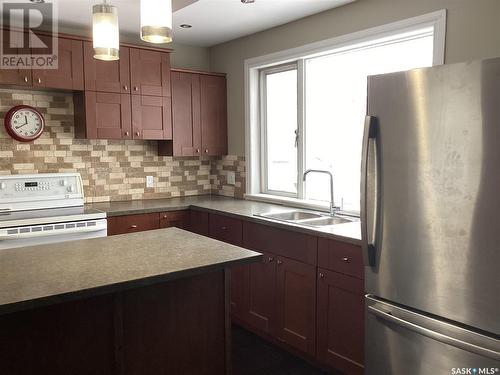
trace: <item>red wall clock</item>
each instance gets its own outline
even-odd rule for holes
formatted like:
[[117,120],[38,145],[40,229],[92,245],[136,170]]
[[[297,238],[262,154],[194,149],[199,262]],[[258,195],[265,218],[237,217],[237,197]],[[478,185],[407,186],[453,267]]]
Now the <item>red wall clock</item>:
[[42,133],[45,125],[43,115],[36,109],[27,105],[19,105],[10,109],[5,116],[4,123],[7,133],[13,138],[21,142],[30,142],[38,138]]

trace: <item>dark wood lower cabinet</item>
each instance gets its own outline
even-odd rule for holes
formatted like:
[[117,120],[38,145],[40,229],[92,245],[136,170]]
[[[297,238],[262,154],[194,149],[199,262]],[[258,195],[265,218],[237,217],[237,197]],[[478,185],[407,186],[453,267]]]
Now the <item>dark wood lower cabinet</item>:
[[160,213],[160,220],[159,224],[160,228],[164,228],[175,227],[187,230],[190,226],[190,216],[189,211],[185,210],[186,211],[175,211]]
[[249,265],[242,265],[238,266],[230,267],[230,309],[232,316],[242,321],[247,321],[248,301],[247,295],[249,276]]
[[208,212],[194,210],[190,210],[190,231],[202,235],[209,236],[209,216]]
[[128,233],[138,232],[148,230],[159,229],[159,218],[158,213],[152,213],[148,214],[142,214],[111,217],[107,218],[108,224],[108,236],[114,235]]
[[277,260],[277,325],[278,323],[277,336],[278,340],[282,341],[291,346],[299,350],[312,356],[315,356],[316,324],[315,326],[316,303],[316,267],[282,257],[278,257]]
[[318,272],[317,323],[318,329],[317,346],[317,356],[322,362],[347,374],[363,374],[364,330],[364,307],[363,280],[319,268]]

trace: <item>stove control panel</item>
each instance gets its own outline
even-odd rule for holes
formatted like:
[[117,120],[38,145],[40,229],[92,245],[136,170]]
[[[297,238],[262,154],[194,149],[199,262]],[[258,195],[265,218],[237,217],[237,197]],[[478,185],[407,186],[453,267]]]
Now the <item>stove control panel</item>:
[[12,211],[40,209],[47,208],[77,206],[83,205],[84,198],[83,193],[83,186],[80,174],[76,173],[58,173],[54,174],[18,175],[0,176],[0,211]]

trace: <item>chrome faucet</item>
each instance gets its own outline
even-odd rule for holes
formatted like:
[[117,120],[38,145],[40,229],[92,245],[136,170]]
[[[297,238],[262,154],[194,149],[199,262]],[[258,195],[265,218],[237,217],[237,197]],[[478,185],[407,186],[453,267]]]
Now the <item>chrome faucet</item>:
[[340,207],[334,205],[334,193],[333,180],[333,176],[331,172],[324,170],[309,169],[304,172],[303,177],[303,181],[305,182],[306,181],[306,177],[309,173],[313,172],[314,173],[320,173],[329,175],[330,179],[330,215],[333,216],[340,210]]

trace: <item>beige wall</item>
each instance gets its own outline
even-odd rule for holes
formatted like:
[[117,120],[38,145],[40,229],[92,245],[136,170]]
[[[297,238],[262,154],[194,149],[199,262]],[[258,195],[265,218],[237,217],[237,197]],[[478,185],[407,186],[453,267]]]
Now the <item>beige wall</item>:
[[226,72],[228,79],[228,118],[229,154],[244,155],[245,150],[244,105],[244,60],[250,58],[365,29],[445,8],[448,9],[445,59],[446,63],[482,58],[500,56],[500,0],[360,0],[356,2],[312,16],[272,29],[212,47],[210,51],[210,70]]

